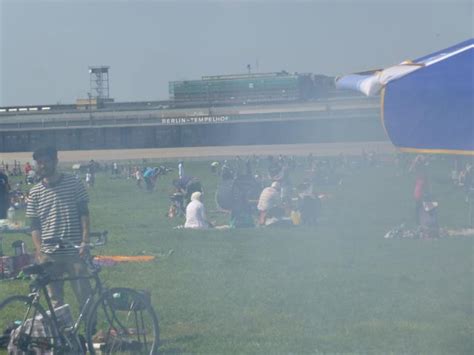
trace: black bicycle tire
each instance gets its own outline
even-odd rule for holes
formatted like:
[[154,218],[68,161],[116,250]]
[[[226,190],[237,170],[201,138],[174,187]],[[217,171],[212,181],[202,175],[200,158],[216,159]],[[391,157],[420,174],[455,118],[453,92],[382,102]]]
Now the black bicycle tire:
[[146,306],[146,309],[153,323],[154,331],[154,341],[150,350],[150,354],[157,354],[159,346],[159,323],[158,318],[150,302],[147,301],[144,296],[135,289],[118,287],[110,289],[105,292],[95,301],[88,314],[86,325],[86,340],[89,352],[92,355],[96,354],[93,344],[93,339],[95,330],[94,327],[94,318],[90,316],[98,314],[98,308],[103,304],[105,300],[110,299],[110,297],[117,293],[124,294],[128,294],[139,301]]
[[[15,295],[7,298],[3,300],[0,304],[0,314],[2,314],[2,310],[9,304],[15,302],[23,303],[26,307],[30,305],[35,308],[36,312],[40,314],[43,318],[43,322],[47,325],[52,335],[51,340],[51,346],[53,350],[56,344],[57,334],[54,328],[51,324],[51,319],[47,314],[44,308],[38,303],[32,304],[32,300],[29,297],[21,295]],[[25,312],[21,315],[24,316]]]

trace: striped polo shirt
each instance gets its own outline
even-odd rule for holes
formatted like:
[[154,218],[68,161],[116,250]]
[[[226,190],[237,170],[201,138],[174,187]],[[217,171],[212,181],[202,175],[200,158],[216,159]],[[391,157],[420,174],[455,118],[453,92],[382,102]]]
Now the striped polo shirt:
[[[26,217],[33,218],[39,218],[41,229],[41,252],[46,253],[51,253],[51,244],[56,244],[47,241],[53,237],[58,237],[66,239],[75,245],[79,245],[82,241],[82,229],[78,206],[79,203],[89,202],[87,191],[82,183],[72,175],[68,174],[62,174],[58,182],[51,186],[46,186],[41,182],[32,187],[29,193],[26,212]],[[78,250],[71,246],[55,250],[53,254],[77,254]]]

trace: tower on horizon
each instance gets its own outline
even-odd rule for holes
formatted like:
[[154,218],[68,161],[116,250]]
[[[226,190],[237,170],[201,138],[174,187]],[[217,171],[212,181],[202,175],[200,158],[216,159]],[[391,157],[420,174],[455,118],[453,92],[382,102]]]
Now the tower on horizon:
[[90,90],[91,96],[97,99],[97,102],[103,102],[109,100],[109,66],[89,66],[90,82]]

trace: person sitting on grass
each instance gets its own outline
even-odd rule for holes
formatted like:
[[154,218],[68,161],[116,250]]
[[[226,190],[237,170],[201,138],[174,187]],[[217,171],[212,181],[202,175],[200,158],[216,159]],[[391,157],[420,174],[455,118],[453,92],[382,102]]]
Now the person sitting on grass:
[[202,193],[198,191],[194,191],[191,196],[191,202],[187,205],[186,210],[186,220],[183,228],[200,229],[206,229],[213,226],[208,220],[206,215],[206,211],[204,205],[201,201]]
[[304,183],[299,186],[299,191],[297,203],[297,210],[299,211],[301,220],[301,224],[311,226],[317,225],[317,221],[320,213],[321,207],[321,202],[317,195],[314,193],[313,189],[312,184],[308,183]]
[[258,203],[257,208],[259,212],[259,216],[258,221],[259,225],[267,225],[271,219],[277,219],[283,216],[284,213],[281,199],[280,190],[280,184],[276,181],[271,184],[271,187],[267,187],[261,192]]
[[250,185],[245,176],[234,178],[234,173],[229,168],[222,170],[222,180],[217,187],[216,196],[216,202],[219,208],[230,213],[230,228],[254,227],[254,223],[252,214],[252,210],[248,200],[248,196]]

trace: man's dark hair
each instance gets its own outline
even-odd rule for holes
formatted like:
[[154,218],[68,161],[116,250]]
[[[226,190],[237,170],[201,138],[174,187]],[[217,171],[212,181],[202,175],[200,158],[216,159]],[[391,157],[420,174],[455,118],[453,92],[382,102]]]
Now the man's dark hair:
[[50,158],[54,160],[58,160],[58,153],[56,147],[52,146],[46,146],[38,148],[34,151],[33,156],[33,160],[37,160],[41,158]]

